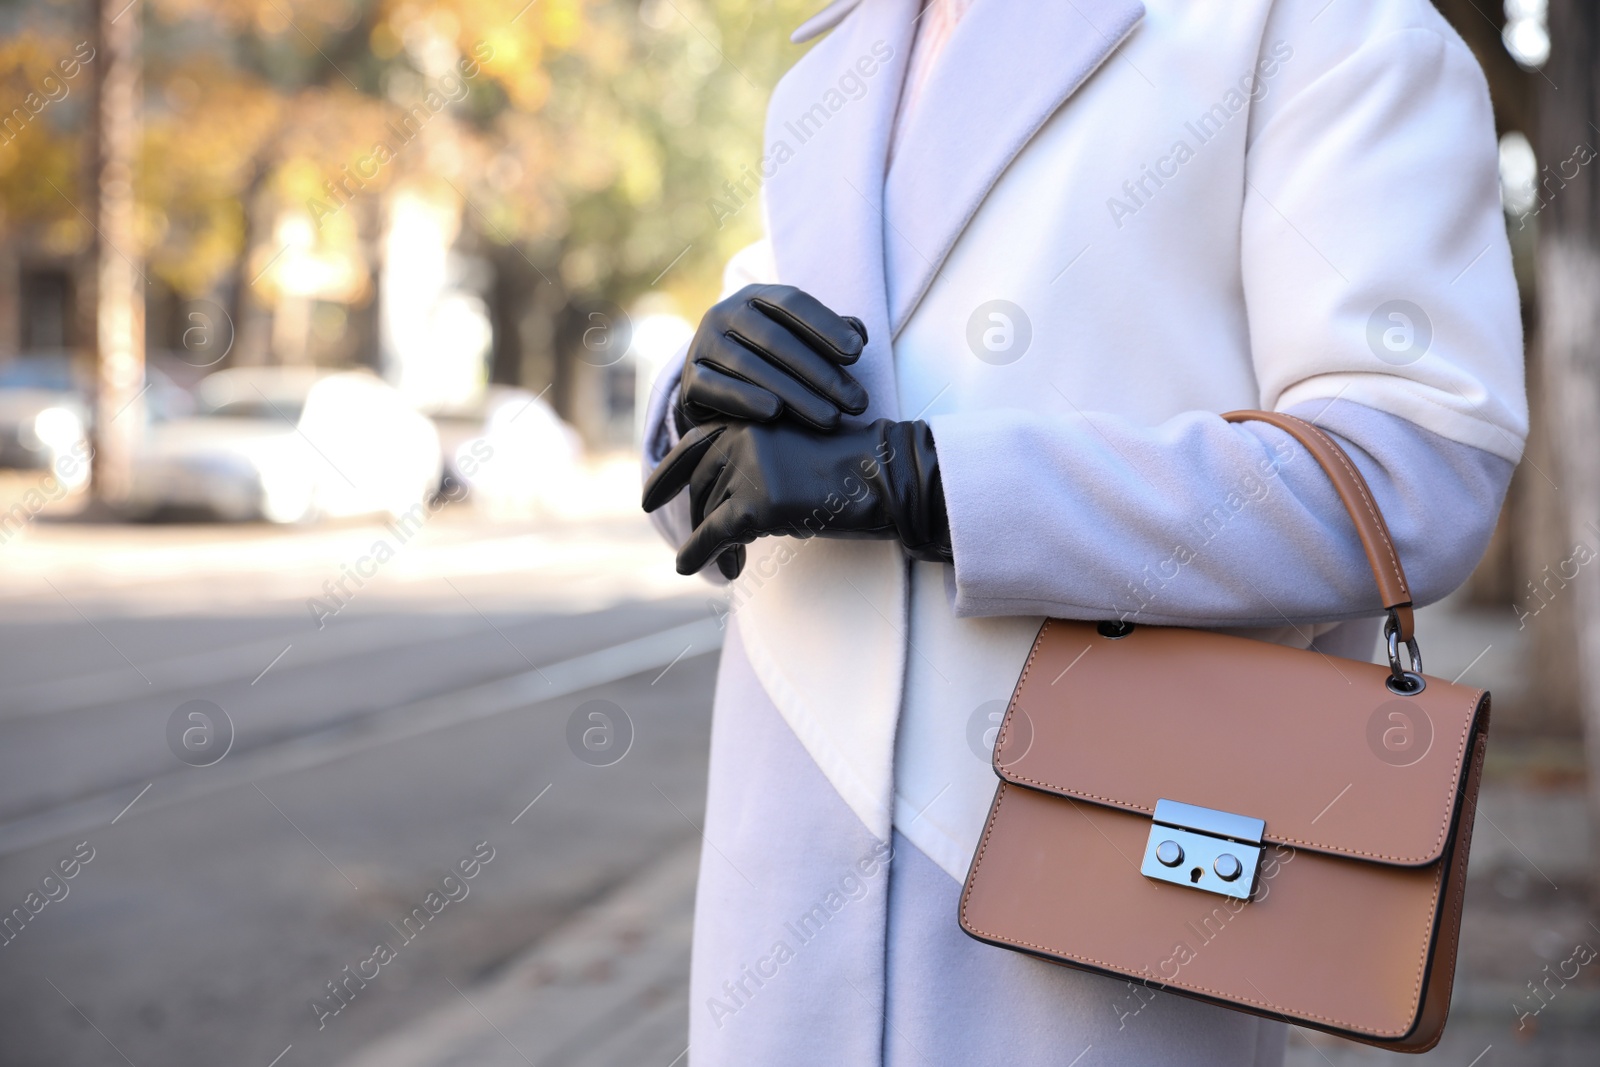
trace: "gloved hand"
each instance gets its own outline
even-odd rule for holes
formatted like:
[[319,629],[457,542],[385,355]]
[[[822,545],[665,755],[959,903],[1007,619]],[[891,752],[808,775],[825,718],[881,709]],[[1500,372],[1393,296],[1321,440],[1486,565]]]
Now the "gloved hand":
[[708,424],[692,428],[652,473],[644,488],[643,509],[654,512],[688,486],[693,532],[676,556],[679,574],[694,574],[715,558],[726,577],[736,578],[743,564],[743,547],[761,536],[779,535],[898,539],[914,559],[948,562],[953,558],[942,484],[931,432],[927,423],[878,420],[866,427],[821,435],[784,423],[765,425],[743,422]]
[[843,368],[859,360],[868,335],[860,319],[837,315],[810,295],[790,285],[749,285],[711,308],[702,319],[688,351],[674,414],[680,436],[696,424],[732,417],[767,424],[786,414],[806,425],[826,433],[838,427],[842,413],[857,415],[865,411],[869,400],[865,389]]

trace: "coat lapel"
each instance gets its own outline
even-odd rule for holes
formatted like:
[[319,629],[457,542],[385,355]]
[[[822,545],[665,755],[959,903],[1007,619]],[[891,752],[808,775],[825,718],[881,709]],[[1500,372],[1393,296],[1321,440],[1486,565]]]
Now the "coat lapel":
[[770,172],[764,187],[768,228],[781,281],[806,290],[839,313],[857,315],[867,325],[870,341],[854,371],[872,400],[864,420],[898,415],[884,279],[883,181],[888,142],[910,46],[918,0],[865,0],[846,16],[834,33],[816,45],[776,87],[768,111],[764,170]]
[[897,146],[884,193],[886,294],[893,334],[897,334],[924,295],[956,241],[1004,170],[1040,128],[1132,32],[1145,13],[1140,0],[978,0],[960,22],[925,86],[913,120]]
[[[800,286],[840,313],[858,315],[868,328],[869,344],[852,371],[868,392],[871,404],[862,419],[899,416],[884,280],[882,192],[888,140],[906,63],[918,0],[864,0],[780,82],[769,105],[764,176],[765,218],[780,282]],[[751,668],[803,747],[852,812],[880,842],[891,835],[894,742],[904,670],[907,572],[902,551],[891,541],[818,539],[763,538],[751,546],[743,577],[733,590],[737,622]],[[860,945],[865,957],[882,960],[882,939]],[[872,1003],[881,1003],[881,982],[861,992]],[[838,1019],[850,1015],[847,991],[836,1012]]]
[[860,4],[861,0],[835,0],[821,11],[809,18],[790,35],[791,43],[802,44],[831,30]]

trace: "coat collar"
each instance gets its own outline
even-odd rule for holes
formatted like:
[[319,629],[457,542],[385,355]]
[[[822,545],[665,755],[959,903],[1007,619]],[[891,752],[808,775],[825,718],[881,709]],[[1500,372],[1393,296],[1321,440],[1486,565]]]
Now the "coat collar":
[[910,47],[919,0],[864,0],[824,39],[814,46],[779,83],[769,105],[763,166],[766,218],[780,280],[806,290],[837,312],[861,317],[871,338],[853,372],[872,398],[865,420],[898,415],[884,279],[883,180],[888,143]]
[[790,36],[791,43],[802,44],[831,30],[860,4],[862,0],[835,0],[823,9],[800,25]]
[[1146,11],[1140,0],[979,0],[959,23],[924,89],[911,125],[902,133],[884,191],[886,296],[893,335],[899,333],[932,282],[955,243],[1001,174],[1040,128],[1134,30]]
[[900,417],[891,342],[931,283],[960,234],[1005,168],[1045,122],[1133,30],[1145,12],[1140,0],[980,0],[963,18],[933,73],[885,181],[885,160],[920,6],[919,0],[847,0],[820,13],[813,21],[843,20],[801,59],[775,90],[769,107],[763,165],[766,218],[780,280],[806,290],[839,313],[857,315],[867,324],[870,342],[853,372],[872,398],[863,420]]

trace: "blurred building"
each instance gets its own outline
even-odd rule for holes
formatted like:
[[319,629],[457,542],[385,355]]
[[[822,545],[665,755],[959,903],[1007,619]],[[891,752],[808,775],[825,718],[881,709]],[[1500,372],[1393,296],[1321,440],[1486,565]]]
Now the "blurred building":
[[[352,250],[331,253],[317,247],[307,219],[285,215],[268,231],[276,247],[258,246],[245,265],[256,268],[253,288],[245,270],[197,300],[182,296],[151,276],[146,288],[146,351],[151,362],[185,386],[212,370],[239,365],[370,367],[400,389],[423,411],[434,414],[470,413],[481,408],[491,383],[520,387],[545,398],[592,450],[627,447],[634,441],[641,400],[663,356],[658,350],[664,337],[681,343],[681,320],[656,308],[636,350],[632,315],[610,305],[577,309],[563,316],[583,325],[561,337],[559,316],[538,303],[521,270],[504,277],[506,248],[493,247],[463,221],[461,206],[402,192],[390,198],[381,231],[364,237]],[[88,375],[91,308],[87,307],[86,249],[57,247],[47,235],[23,229],[0,237],[0,365],[21,356],[59,355],[76,360]],[[378,231],[376,206],[365,211]]]

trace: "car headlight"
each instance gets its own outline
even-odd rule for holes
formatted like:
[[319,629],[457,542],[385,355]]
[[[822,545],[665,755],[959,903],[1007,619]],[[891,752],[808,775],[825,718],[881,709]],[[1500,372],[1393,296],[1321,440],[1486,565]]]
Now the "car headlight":
[[47,447],[59,454],[71,451],[84,437],[85,427],[79,416],[64,407],[53,406],[41,410],[33,419],[33,431],[36,438]]

